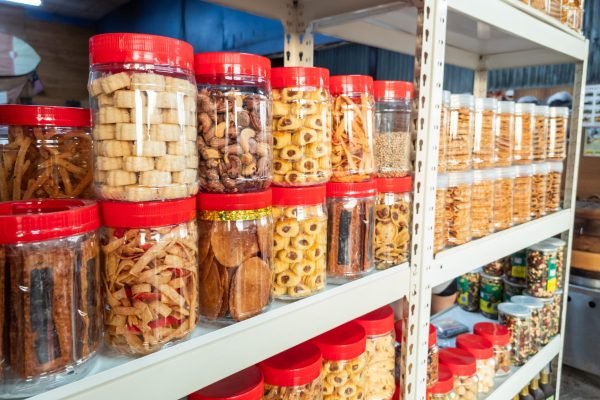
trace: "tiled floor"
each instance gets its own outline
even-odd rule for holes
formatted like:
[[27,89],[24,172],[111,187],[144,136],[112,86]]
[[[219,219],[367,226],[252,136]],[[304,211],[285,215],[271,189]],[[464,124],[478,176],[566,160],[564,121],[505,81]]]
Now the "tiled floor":
[[587,373],[567,366],[563,366],[563,371],[560,400],[600,400],[600,377],[593,375]]

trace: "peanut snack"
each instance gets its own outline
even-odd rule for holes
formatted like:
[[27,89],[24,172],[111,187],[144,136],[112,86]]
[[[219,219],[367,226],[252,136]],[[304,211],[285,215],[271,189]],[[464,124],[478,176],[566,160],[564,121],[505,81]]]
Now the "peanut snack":
[[477,400],[478,380],[476,375],[474,375],[469,377],[465,376],[454,375],[454,389],[456,393],[456,400]]
[[391,193],[378,193],[374,212],[375,216],[375,220],[373,240],[373,255],[376,269],[383,270],[407,261],[409,253],[410,233],[410,216],[411,204],[402,195]]
[[368,384],[366,379],[368,356],[366,352],[355,358],[350,360],[323,360],[322,374],[323,384],[323,400],[350,399],[366,399],[366,393]]
[[530,318],[530,312],[528,308],[524,306],[511,303],[501,303],[498,308],[499,318],[499,322],[507,327],[510,333],[511,339],[511,361],[514,366],[520,366],[526,363],[531,353]]

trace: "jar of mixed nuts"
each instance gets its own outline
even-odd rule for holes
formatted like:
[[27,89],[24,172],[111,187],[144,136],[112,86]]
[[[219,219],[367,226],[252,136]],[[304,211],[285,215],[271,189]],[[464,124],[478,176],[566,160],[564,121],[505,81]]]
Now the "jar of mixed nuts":
[[493,216],[494,186],[496,173],[494,169],[487,169],[483,170],[473,170],[473,177],[471,215],[471,231],[473,239],[483,237],[494,232]]
[[468,171],[472,166],[472,158],[473,138],[475,125],[474,110],[474,96],[467,94],[451,95],[449,118],[450,122],[446,152],[447,164],[446,171]]
[[566,243],[565,241],[555,237],[544,240],[543,242],[550,245],[555,246],[557,254],[556,261],[556,278],[557,276],[556,285],[557,289],[562,289],[563,287],[564,270],[565,252]]
[[503,302],[509,302],[512,297],[514,296],[523,294],[527,287],[526,283],[521,283],[512,281],[508,277],[504,277],[503,280],[504,285],[504,289]]
[[450,245],[460,245],[468,242],[472,239],[471,228],[472,185],[473,183],[473,175],[471,171],[448,173],[448,186],[445,203],[447,224],[448,228],[447,233],[447,243]]
[[547,179],[549,171],[548,163],[542,162],[532,164],[532,179],[531,202],[531,217],[534,219],[539,218],[546,215],[546,206],[545,202],[547,193]]
[[477,371],[478,385],[478,393],[488,393],[493,389],[496,365],[492,343],[482,336],[474,334],[461,334],[456,339],[456,347],[467,351],[475,358]]
[[503,230],[509,228],[513,225],[513,195],[514,189],[515,171],[513,167],[507,167],[505,168],[496,168],[496,179],[494,183],[494,200],[493,215],[494,227],[496,231]]
[[537,297],[551,297],[556,289],[556,268],[557,252],[556,247],[543,242],[541,242],[532,246],[527,249],[527,289],[532,296]]
[[495,167],[508,167],[512,165],[513,157],[513,148],[515,124],[515,103],[511,101],[500,101],[498,104],[498,110],[497,114],[498,122],[497,134],[495,142]]
[[188,395],[188,400],[263,400],[263,389],[264,387],[262,370],[257,366],[251,366],[210,385],[198,391]]
[[454,390],[454,377],[451,371],[445,365],[441,364],[439,366],[439,375],[437,383],[431,387],[427,389],[428,397],[427,395],[427,400],[456,400],[457,396]]
[[474,325],[473,330],[474,334],[484,337],[492,344],[495,361],[495,376],[505,376],[510,372],[511,366],[511,356],[510,333],[506,326],[490,322],[481,322]]
[[443,91],[442,99],[442,103],[440,125],[440,129],[438,159],[438,173],[442,173],[446,172],[447,157],[446,155],[448,143],[448,136],[450,124],[450,103],[451,93],[448,91]]
[[512,297],[510,301],[513,303],[522,305],[527,307],[531,310],[530,331],[531,339],[530,356],[535,355],[542,348],[542,343],[547,342],[548,331],[548,327],[545,323],[544,319],[543,310],[544,303],[539,299],[525,295],[518,295]]
[[526,164],[530,163],[533,157],[533,137],[535,130],[535,109],[536,105],[531,103],[517,103],[515,106],[515,132],[513,150],[513,164]]
[[563,295],[563,289],[557,289],[552,298],[553,301],[551,311],[551,322],[549,331],[549,335],[551,338],[559,334],[561,330],[562,317]]
[[547,139],[549,127],[549,106],[535,106],[535,129],[533,139],[533,161],[544,161],[546,158]]
[[566,107],[550,107],[549,124],[549,131],[547,141],[547,160],[558,161],[563,161],[566,157],[566,142],[569,117],[569,109]]
[[439,348],[437,344],[437,334],[436,327],[430,323],[429,325],[428,348],[427,373],[427,387],[430,387],[435,384],[438,380],[439,356]]
[[480,300],[480,276],[479,272],[470,272],[460,276],[457,280],[458,292],[457,303],[464,310],[473,312],[479,310]]
[[435,217],[434,230],[434,254],[446,248],[448,232],[447,234],[448,226],[448,222],[446,218],[446,212],[445,203],[448,186],[448,178],[446,174],[438,174],[437,178],[436,189]]
[[480,293],[480,308],[481,314],[490,319],[497,319],[498,317],[497,305],[502,302],[503,294],[503,279],[500,277],[491,275],[481,272]]
[[532,181],[532,169],[531,165],[514,165],[515,174],[513,200],[513,222],[516,224],[520,224],[531,220]]
[[487,264],[482,267],[484,273],[494,276],[502,277],[505,271],[510,263],[510,256],[507,256]]
[[547,190],[545,200],[546,213],[550,213],[558,211],[561,209],[561,189],[563,169],[563,161],[554,161],[549,163],[547,179]]
[[475,98],[475,118],[472,156],[473,160],[473,169],[481,169],[492,168],[494,165],[494,151],[495,147],[494,143],[497,132],[497,119],[496,115],[497,111],[497,100],[494,98]]
[[474,357],[468,352],[464,350],[455,348],[446,348],[441,350],[439,355],[440,363],[448,368],[454,376],[454,389],[457,395],[457,400],[476,400],[478,392],[478,383],[476,361]]
[[531,353],[531,345],[530,325],[531,313],[530,309],[524,306],[512,303],[502,303],[498,305],[499,322],[509,329],[511,340],[511,360],[513,365],[520,366],[526,363]]
[[510,257],[510,263],[505,271],[505,275],[507,279],[514,283],[526,285],[527,275],[527,254],[526,249],[523,249],[514,253]]
[[540,316],[542,328],[543,329],[542,334],[538,343],[539,347],[548,344],[552,337],[555,336],[554,331],[553,317],[554,297],[546,298],[539,298],[532,297],[530,293],[527,290],[523,291],[523,295],[529,297],[533,298],[542,304],[542,309],[540,312]]

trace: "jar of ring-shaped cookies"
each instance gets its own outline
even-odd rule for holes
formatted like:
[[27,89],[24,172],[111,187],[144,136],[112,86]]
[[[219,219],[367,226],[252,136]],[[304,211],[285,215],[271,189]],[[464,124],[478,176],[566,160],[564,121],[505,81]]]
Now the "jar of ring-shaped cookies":
[[315,186],[291,188],[285,187],[273,187],[273,218],[274,222],[273,243],[273,294],[276,299],[293,300],[306,297],[316,293],[323,289],[326,285],[327,241],[327,212],[325,203],[326,189],[324,184]]
[[[198,198],[198,248],[200,264],[200,295],[199,300],[201,321],[208,323],[226,324],[247,319],[265,311],[271,302],[272,296],[273,227],[272,212],[272,194],[270,189],[266,191],[241,194],[219,194],[199,193]],[[292,251],[288,251],[280,257],[290,261],[297,254]]]
[[259,366],[251,366],[212,384],[187,396],[188,400],[263,400],[263,375]]

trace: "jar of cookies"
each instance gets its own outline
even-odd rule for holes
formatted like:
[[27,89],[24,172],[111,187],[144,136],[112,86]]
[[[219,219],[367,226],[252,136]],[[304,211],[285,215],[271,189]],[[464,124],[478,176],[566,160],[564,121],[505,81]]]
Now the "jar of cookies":
[[513,164],[530,164],[533,157],[533,137],[535,133],[535,109],[536,105],[532,103],[517,103],[515,106],[515,124],[513,150]]
[[316,293],[323,289],[326,283],[327,215],[325,200],[326,193],[325,184],[316,186],[291,188],[281,187],[272,187],[273,201],[273,219],[274,223],[273,240],[273,252],[275,256],[273,263],[273,296],[278,299],[293,300],[306,297]]
[[356,322],[349,322],[314,338],[313,342],[320,348],[323,359],[321,374],[323,381],[323,400],[332,400],[340,398],[365,398],[368,389],[366,380],[368,357],[366,350],[366,334],[364,328]]
[[480,284],[480,310],[482,315],[491,319],[497,319],[498,315],[497,309],[497,305],[502,302],[503,296],[503,281],[502,277],[495,276],[480,272],[481,279]]
[[427,378],[426,382],[428,387],[433,386],[438,380],[439,358],[439,348],[437,344],[437,334],[436,327],[431,323],[429,324],[428,347],[427,370]]
[[509,302],[512,297],[517,295],[521,295],[527,289],[527,285],[523,282],[524,283],[511,281],[508,277],[504,277],[503,280],[504,289],[503,302]]
[[513,149],[515,125],[515,103],[511,101],[500,101],[498,104],[498,110],[497,117],[498,121],[497,134],[495,142],[495,167],[508,167],[512,165],[513,157]]
[[516,224],[520,224],[531,220],[532,181],[533,170],[531,165],[517,165],[513,167],[515,172],[513,195],[513,222]]
[[187,396],[187,400],[263,400],[263,389],[264,387],[262,370],[257,366],[251,366],[210,385],[202,389]]
[[100,346],[102,330],[102,312],[99,246],[97,231],[100,225],[98,206],[94,201],[75,199],[41,199],[0,203],[0,304],[0,375],[3,379],[0,394],[4,398],[21,398],[36,395],[81,378],[90,371],[93,359]]
[[513,297],[509,300],[513,303],[522,305],[530,309],[531,315],[529,332],[531,337],[530,356],[535,355],[542,348],[542,343],[547,342],[548,333],[547,329],[548,327],[544,324],[543,311],[544,304],[541,300],[527,295],[518,295]]
[[496,363],[492,343],[482,336],[467,333],[459,335],[456,339],[456,347],[465,350],[475,358],[476,364],[478,383],[478,394],[489,393],[493,389],[495,384],[494,380],[496,369]]
[[412,170],[411,156],[412,152],[412,140],[411,135],[412,119],[411,115],[413,86],[412,82],[394,81],[374,81],[375,109],[375,138],[374,143],[376,171],[378,177],[401,177],[410,174]]
[[91,110],[80,108],[19,105],[0,105],[0,201],[6,201],[36,198],[91,198],[93,173],[92,166]]
[[273,177],[273,184],[280,186],[304,186],[325,183],[331,176],[331,115],[329,89],[329,72],[326,68],[306,67],[283,67],[272,69],[271,81],[273,89]]
[[494,188],[496,173],[494,169],[487,169],[483,170],[473,170],[472,200],[471,203],[471,234],[474,239],[486,236],[494,232],[493,216]]
[[[273,287],[273,274],[272,267],[275,258],[290,265],[300,258],[298,251],[290,247],[274,253],[272,207],[272,194],[270,190],[240,194],[217,194],[199,193],[198,198],[198,218],[200,274],[200,295],[199,300],[200,314],[204,322],[224,324],[247,319],[265,311],[271,302]],[[292,279],[279,279],[288,287],[293,287],[300,283],[301,277],[297,276]]]
[[566,242],[564,240],[554,237],[546,239],[543,243],[556,247],[556,284],[557,290],[563,288],[564,273],[565,253]]
[[443,91],[442,100],[441,114],[440,125],[440,132],[438,150],[438,173],[442,173],[446,172],[446,155],[448,143],[448,136],[450,124],[450,103],[451,93],[448,91]]
[[533,161],[544,161],[546,158],[546,150],[547,144],[546,144],[549,128],[549,106],[535,106],[535,128],[533,138]]
[[509,228],[513,225],[513,202],[515,174],[515,169],[512,167],[506,167],[504,168],[495,168],[496,178],[494,185],[494,200],[493,215],[494,227],[496,231],[503,230]]
[[511,347],[511,361],[513,366],[520,366],[526,363],[530,356],[532,343],[531,345],[530,325],[531,311],[525,306],[517,304],[504,302],[498,305],[499,321],[502,325],[506,326],[510,333]]
[[454,377],[451,371],[444,365],[439,365],[439,377],[437,383],[431,387],[427,389],[427,393],[426,400],[456,400],[457,396],[454,390]]
[[563,161],[566,157],[566,141],[568,128],[569,114],[569,109],[566,107],[550,107],[549,120],[549,129],[547,141],[547,160],[552,161]]
[[476,400],[478,393],[478,383],[476,361],[474,357],[468,352],[464,350],[455,348],[446,348],[441,350],[439,355],[440,363],[444,365],[451,371],[454,376],[454,389],[457,395],[457,400]]
[[494,98],[475,98],[475,118],[472,156],[473,160],[473,169],[484,169],[494,167],[494,151],[495,147],[494,143],[497,129],[497,120],[496,116],[497,108],[497,100]]
[[[274,158],[270,97],[271,93],[270,78],[271,72],[270,59],[251,54],[224,52],[196,53],[194,62],[196,79],[198,84],[198,109],[197,114],[200,187],[203,192],[220,193],[240,193],[262,191],[270,186],[273,175],[273,161],[280,158]],[[278,120],[274,130],[287,133],[299,128],[302,123],[299,119],[293,120],[286,118]],[[298,147],[285,153],[288,160],[299,160],[302,155]],[[315,170],[314,162],[310,169]]]
[[100,204],[103,224],[105,228],[102,240],[103,260],[103,278],[105,285],[105,341],[111,349],[123,354],[142,355],[151,353],[188,336],[196,326],[199,306],[198,289],[198,227],[196,221],[196,200],[192,197],[186,199],[158,202],[119,202],[107,201]]
[[464,310],[472,312],[479,310],[480,302],[480,272],[468,272],[457,278],[458,295],[457,300],[458,305]]
[[410,240],[410,218],[412,206],[412,177],[407,176],[399,178],[376,178],[377,196],[375,208],[375,221],[373,239],[373,256],[376,269],[382,270],[408,261]]
[[309,342],[305,342],[269,358],[258,364],[261,369],[264,377],[264,400],[293,400],[301,398],[320,400],[322,399],[322,380],[321,373],[322,361],[321,350],[313,343]]
[[447,243],[450,245],[460,245],[468,242],[472,239],[471,226],[472,190],[473,178],[473,173],[469,171],[462,172],[448,173],[448,186],[445,203],[447,226]]
[[472,159],[473,139],[475,126],[474,107],[474,96],[467,94],[456,95],[451,95],[449,114],[449,126],[447,148],[446,146],[447,171],[468,171],[472,166]]
[[332,112],[332,165],[333,173],[331,181],[336,182],[358,182],[367,181],[376,172],[373,146],[374,126],[374,111],[375,107],[373,95],[373,80],[370,76],[360,75],[339,75],[330,77],[330,89],[333,107]]
[[138,202],[186,198],[195,195],[198,190],[198,153],[196,145],[196,88],[193,73],[193,50],[191,45],[180,40],[158,36],[132,33],[109,33],[94,36],[89,40],[90,56],[90,77],[88,87],[93,115],[94,157],[94,186],[97,197],[106,200]]
[[527,248],[527,289],[530,294],[535,297],[543,297],[550,298],[556,289],[556,268],[557,252],[556,247],[544,242],[541,242]]
[[485,338],[492,344],[495,362],[495,376],[505,376],[510,372],[511,366],[511,360],[510,353],[511,349],[510,340],[510,332],[506,326],[490,322],[478,322],[473,327],[473,333]]
[[376,183],[373,179],[365,182],[347,183],[335,183],[331,182],[327,184],[328,229],[327,252],[327,274],[329,282],[336,283],[343,283],[363,276],[373,269],[374,213],[376,194]]
[[543,162],[539,163],[535,163],[531,165],[532,169],[532,180],[531,203],[531,214],[532,220],[546,215],[546,208],[545,201],[547,190],[547,179],[549,171],[548,163]]
[[359,323],[364,329],[366,333],[366,349],[368,360],[365,375],[367,389],[365,398],[376,400],[389,400],[395,391],[395,383],[394,316],[393,309],[388,305],[373,311],[356,319],[355,322]]
[[563,161],[554,161],[549,163],[547,179],[547,191],[545,199],[546,208],[546,212],[550,213],[558,211],[561,209],[561,191],[563,168]]
[[448,232],[447,234],[448,226],[448,222],[446,218],[446,209],[445,204],[448,185],[448,176],[445,174],[438,174],[437,178],[436,189],[435,215],[434,230],[434,254],[446,248]]

